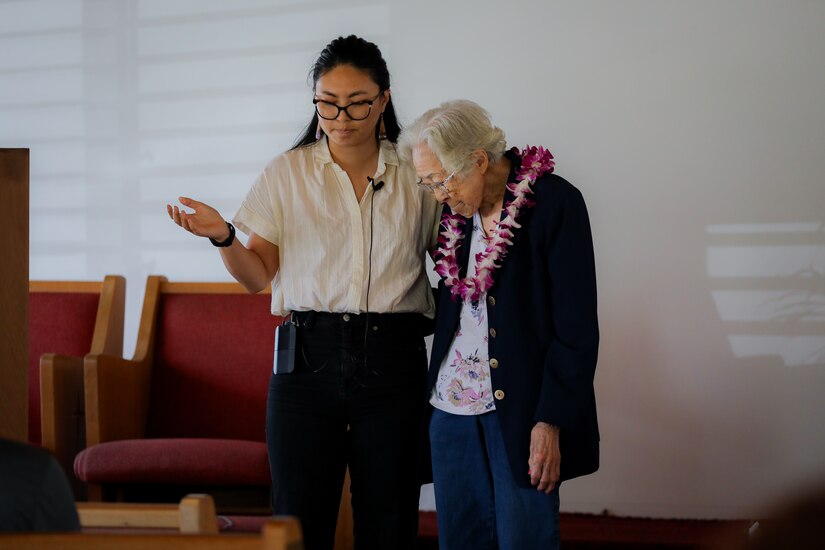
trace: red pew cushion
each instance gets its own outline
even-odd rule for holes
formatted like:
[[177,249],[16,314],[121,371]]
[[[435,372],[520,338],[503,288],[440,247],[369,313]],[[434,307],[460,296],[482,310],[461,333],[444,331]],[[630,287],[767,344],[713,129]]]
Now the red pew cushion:
[[254,486],[269,487],[270,480],[266,446],[263,442],[219,439],[169,439],[122,440],[98,444],[83,451],[75,458],[74,469],[77,477],[88,483],[104,484],[109,483],[130,484],[135,483],[184,485],[193,484],[223,486]]

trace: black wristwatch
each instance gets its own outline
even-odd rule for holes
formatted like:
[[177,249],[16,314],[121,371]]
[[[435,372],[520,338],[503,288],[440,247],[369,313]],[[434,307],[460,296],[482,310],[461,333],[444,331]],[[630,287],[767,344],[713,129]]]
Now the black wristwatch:
[[234,226],[230,223],[226,222],[230,232],[228,237],[223,241],[220,242],[210,237],[209,240],[214,246],[219,247],[227,247],[231,246],[235,238],[235,230]]

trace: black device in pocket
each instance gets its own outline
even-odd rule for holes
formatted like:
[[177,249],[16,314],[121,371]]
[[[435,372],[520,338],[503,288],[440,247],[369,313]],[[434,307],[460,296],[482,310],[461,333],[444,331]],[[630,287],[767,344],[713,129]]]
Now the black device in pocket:
[[293,372],[295,366],[297,347],[297,327],[290,322],[288,322],[280,326],[276,327],[275,340],[275,347],[273,367],[274,374],[283,374]]

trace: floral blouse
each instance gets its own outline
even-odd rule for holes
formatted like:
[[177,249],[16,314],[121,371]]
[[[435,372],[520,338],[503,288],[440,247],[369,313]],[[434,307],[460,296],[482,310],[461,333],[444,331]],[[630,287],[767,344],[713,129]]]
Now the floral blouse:
[[[434,407],[449,413],[461,415],[477,415],[485,413],[495,408],[490,377],[488,350],[488,326],[486,300],[486,294],[476,302],[467,301],[462,304],[459,325],[448,352],[440,366],[437,380],[430,401]],[[480,216],[477,212],[473,218],[470,257],[473,258],[486,247]],[[467,277],[475,276],[476,267],[474,262],[469,263]]]

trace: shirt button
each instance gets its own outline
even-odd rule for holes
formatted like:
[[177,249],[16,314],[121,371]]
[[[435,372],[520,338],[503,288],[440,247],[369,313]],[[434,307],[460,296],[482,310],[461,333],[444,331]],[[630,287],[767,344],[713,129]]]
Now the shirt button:
[[490,336],[494,338],[496,337],[496,331],[494,328],[490,328],[489,331]]
[[498,368],[499,364],[498,360],[494,358],[491,358],[489,362],[491,368],[496,369],[494,368]]
[[350,321],[350,315],[346,313],[342,316],[343,321],[348,322]]
[[487,301],[488,305],[493,306],[495,306],[496,302],[495,298],[492,296],[488,296]]
[[505,396],[505,393],[501,390],[496,390],[494,393],[494,395],[495,399],[499,400],[503,400]]

